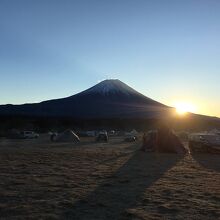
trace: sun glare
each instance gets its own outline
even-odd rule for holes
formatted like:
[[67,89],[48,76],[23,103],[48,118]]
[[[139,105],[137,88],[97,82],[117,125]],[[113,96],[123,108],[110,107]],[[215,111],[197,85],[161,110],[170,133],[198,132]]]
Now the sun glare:
[[194,105],[190,103],[183,102],[179,102],[175,104],[175,106],[177,114],[182,115],[184,115],[189,112],[195,112],[196,109]]

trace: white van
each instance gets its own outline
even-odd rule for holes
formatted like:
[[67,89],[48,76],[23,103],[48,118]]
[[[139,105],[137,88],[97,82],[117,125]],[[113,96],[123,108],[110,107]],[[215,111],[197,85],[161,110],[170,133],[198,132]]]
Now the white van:
[[24,131],[22,132],[21,133],[22,138],[30,139],[33,138],[38,138],[39,136],[40,135],[32,131]]

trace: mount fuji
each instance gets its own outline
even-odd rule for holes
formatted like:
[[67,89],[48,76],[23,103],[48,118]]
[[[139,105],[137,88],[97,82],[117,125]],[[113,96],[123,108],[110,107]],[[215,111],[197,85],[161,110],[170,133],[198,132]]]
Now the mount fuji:
[[154,118],[163,117],[171,114],[173,108],[167,106],[151,99],[138,92],[124,83],[117,79],[105,80],[90,88],[84,91],[72,96],[64,98],[45,101],[39,103],[18,105],[0,105],[0,116],[19,116],[42,117],[68,117],[77,119],[120,118]]

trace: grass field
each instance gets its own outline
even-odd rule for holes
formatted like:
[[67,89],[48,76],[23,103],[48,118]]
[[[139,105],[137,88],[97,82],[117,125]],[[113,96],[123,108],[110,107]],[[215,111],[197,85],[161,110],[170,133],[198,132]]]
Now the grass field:
[[88,219],[96,220],[115,219],[184,219],[220,219],[220,155],[209,155],[203,154],[194,156],[188,155],[184,157],[173,154],[165,154],[145,153],[138,151],[141,143],[125,143],[122,138],[111,138],[109,143],[96,143],[90,138],[83,138],[80,144],[71,144],[51,143],[48,137],[44,136],[36,140],[0,140],[0,219]]

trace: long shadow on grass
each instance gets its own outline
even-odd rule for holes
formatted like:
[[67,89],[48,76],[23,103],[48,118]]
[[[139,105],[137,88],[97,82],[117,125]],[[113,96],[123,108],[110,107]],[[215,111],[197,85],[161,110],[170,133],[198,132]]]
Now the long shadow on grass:
[[151,153],[150,154],[139,152],[134,152],[128,160],[119,169],[116,173],[109,178],[101,185],[97,188],[84,199],[75,203],[73,207],[65,212],[62,218],[68,219],[87,220],[87,219],[92,220],[116,219],[120,219],[126,213],[126,209],[134,207],[141,198],[146,189],[153,185],[160,178],[181,159],[181,156],[173,154],[161,154],[159,155]]

